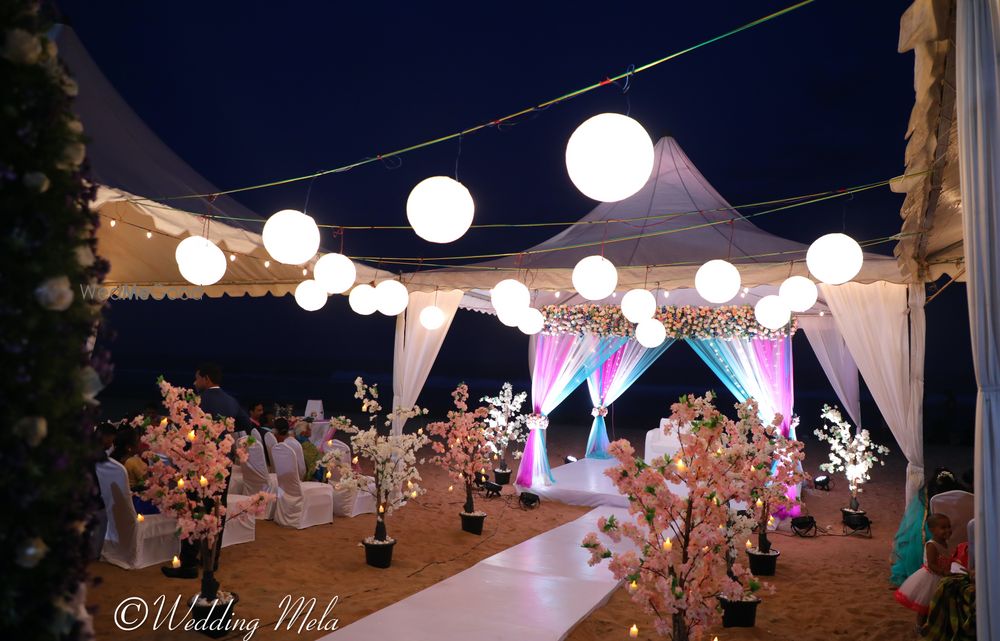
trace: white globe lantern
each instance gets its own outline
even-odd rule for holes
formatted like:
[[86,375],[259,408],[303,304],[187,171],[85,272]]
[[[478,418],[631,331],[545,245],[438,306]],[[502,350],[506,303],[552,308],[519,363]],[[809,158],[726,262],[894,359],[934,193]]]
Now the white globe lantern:
[[433,331],[441,327],[445,321],[445,314],[437,305],[432,305],[424,308],[420,313],[419,318],[420,323],[425,329]]
[[538,309],[532,308],[528,308],[521,316],[518,327],[523,334],[531,335],[539,333],[543,329],[544,323],[544,316]]
[[409,299],[409,294],[406,288],[401,282],[393,280],[387,280],[379,283],[375,288],[375,292],[377,308],[380,313],[389,316],[395,316],[401,313],[406,309]]
[[652,293],[644,289],[634,289],[629,291],[622,297],[621,306],[622,313],[630,322],[637,323],[652,317],[656,310],[656,303],[655,298]]
[[[491,302],[498,315],[514,316],[530,305],[530,292],[524,284],[514,279],[505,279],[496,284],[490,291]],[[516,322],[509,326],[517,326]]]
[[449,243],[463,236],[472,224],[474,213],[474,203],[470,193],[466,187],[457,181],[445,176],[434,176],[421,181],[411,191],[407,201],[407,217],[416,234],[425,240],[436,243]]
[[654,165],[654,149],[649,135],[637,121],[621,114],[605,113],[590,118],[580,125],[571,136],[566,147],[566,165],[571,180],[582,193],[592,199],[604,202],[615,202],[620,201],[638,192],[648,181]]
[[638,342],[643,346],[650,349],[657,347],[663,343],[666,338],[666,329],[662,322],[654,318],[650,318],[641,321],[636,325],[635,332],[635,336]]
[[354,287],[349,294],[349,304],[352,310],[357,313],[363,315],[370,315],[377,310],[377,301],[375,288],[368,284],[361,284]]
[[339,294],[348,290],[354,285],[357,273],[354,263],[344,255],[337,253],[330,253],[322,256],[316,263],[313,269],[314,280],[320,283],[329,294]]
[[818,296],[818,289],[814,282],[807,278],[802,276],[791,276],[784,281],[780,286],[778,295],[785,303],[792,312],[803,312],[807,311],[816,303]]
[[528,307],[521,307],[519,308],[506,310],[498,309],[497,312],[497,317],[500,322],[506,326],[511,327],[518,327],[521,321],[530,308]]
[[617,270],[611,262],[602,256],[594,255],[582,259],[576,265],[572,273],[572,280],[574,287],[580,295],[589,300],[601,300],[608,297],[614,292],[618,282]]
[[725,260],[715,259],[707,262],[698,269],[695,279],[696,290],[703,299],[711,303],[720,304],[727,302],[736,296],[740,289],[741,279],[739,272],[735,266]]
[[198,286],[207,286],[218,282],[225,274],[227,267],[227,262],[224,254],[221,249],[208,239],[201,236],[195,235],[184,239],[178,245],[175,251],[175,257],[181,275],[189,282]]
[[807,252],[806,260],[810,273],[818,280],[824,283],[834,285],[841,284],[849,281],[860,272],[863,262],[863,253],[859,244],[847,235],[840,233],[833,233],[822,236],[811,244]]
[[758,323],[767,329],[776,330],[780,329],[789,323],[791,319],[791,311],[783,299],[776,295],[767,295],[760,299],[754,307],[755,317]]
[[296,287],[294,294],[295,299],[299,306],[303,309],[310,312],[319,310],[326,304],[328,295],[324,288],[317,281],[309,279],[302,282]]
[[264,246],[273,259],[281,263],[291,265],[301,265],[311,259],[318,250],[320,242],[320,232],[313,218],[297,210],[282,210],[272,215],[265,223],[262,234]]

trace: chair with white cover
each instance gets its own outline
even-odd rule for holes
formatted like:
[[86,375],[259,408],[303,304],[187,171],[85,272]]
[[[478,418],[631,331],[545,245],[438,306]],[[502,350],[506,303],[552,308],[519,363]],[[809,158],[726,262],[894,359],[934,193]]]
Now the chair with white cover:
[[275,513],[275,520],[278,524],[299,529],[333,522],[333,488],[325,483],[300,481],[295,451],[288,444],[280,443],[273,448],[272,453],[278,479],[279,488]]
[[101,494],[108,516],[107,530],[101,553],[101,559],[126,569],[137,569],[167,562],[179,553],[180,543],[177,533],[177,520],[161,514],[146,515],[139,521],[132,499],[126,470],[122,464],[112,459],[97,463],[96,468]]
[[304,417],[309,418],[313,418],[318,421],[324,420],[324,412],[322,400],[307,400]]
[[952,533],[947,546],[953,550],[957,545],[968,540],[968,524],[974,517],[974,494],[960,490],[953,490],[934,495],[930,500],[930,513],[935,514],[945,514],[951,521]]
[[255,442],[263,444],[263,438],[259,429],[255,427],[251,429],[251,435],[255,440]]
[[975,531],[975,519],[971,519],[968,524],[967,528],[969,569],[974,569],[975,567],[974,557],[975,549],[975,539],[974,535]]
[[306,472],[306,467],[302,445],[295,438],[290,436],[283,441],[283,443],[288,445],[292,448],[296,455],[296,462],[300,479],[305,480]]
[[251,500],[251,496],[230,493],[227,498],[227,510],[225,526],[223,530],[222,547],[226,547],[237,544],[255,541],[255,528],[256,518],[247,508]]
[[669,435],[664,433],[664,429],[670,419],[662,418],[659,427],[647,432],[645,442],[644,459],[647,464],[651,464],[653,459],[662,456],[670,458],[680,450],[680,442],[676,431],[672,431]]
[[272,432],[269,431],[264,434],[264,443],[266,448],[267,458],[271,463],[272,470],[274,466],[273,461],[273,455],[272,453],[273,449],[278,443],[276,438]]
[[263,491],[273,494],[274,498],[269,499],[262,514],[256,518],[271,520],[274,515],[278,487],[277,474],[269,473],[265,462],[263,446],[260,442],[256,442],[247,448],[247,458],[241,465],[244,482],[244,490],[247,495],[253,495]]
[[[370,491],[366,492],[356,488],[337,489],[336,485],[340,478],[339,470],[332,467],[329,471],[331,475],[328,481],[334,488],[334,503],[333,512],[335,516],[353,517],[360,514],[372,513],[376,512],[375,485],[373,477],[365,477],[369,482]],[[349,445],[334,439],[332,443],[328,445],[328,451],[336,452],[335,456],[345,465],[350,465],[352,455]]]

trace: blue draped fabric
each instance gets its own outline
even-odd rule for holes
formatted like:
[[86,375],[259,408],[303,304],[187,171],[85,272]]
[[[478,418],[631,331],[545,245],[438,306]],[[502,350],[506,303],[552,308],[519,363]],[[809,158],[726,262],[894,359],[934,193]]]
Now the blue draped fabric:
[[926,541],[930,539],[931,533],[926,526],[927,498],[926,488],[921,488],[920,492],[911,500],[906,509],[895,536],[893,544],[890,583],[898,587],[903,581],[920,568],[923,562],[923,552]]

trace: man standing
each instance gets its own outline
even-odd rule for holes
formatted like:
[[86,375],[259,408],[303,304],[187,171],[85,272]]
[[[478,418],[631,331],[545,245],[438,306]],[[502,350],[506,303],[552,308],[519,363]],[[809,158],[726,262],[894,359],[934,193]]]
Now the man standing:
[[222,375],[220,367],[213,363],[204,363],[197,368],[194,381],[195,389],[200,397],[200,406],[202,410],[211,415],[226,418],[233,418],[235,423],[235,431],[248,434],[253,426],[249,416],[236,399],[221,389]]

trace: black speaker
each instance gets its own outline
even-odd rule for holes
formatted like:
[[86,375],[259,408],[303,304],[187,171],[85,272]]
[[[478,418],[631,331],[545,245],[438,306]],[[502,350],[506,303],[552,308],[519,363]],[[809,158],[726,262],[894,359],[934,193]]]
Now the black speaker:
[[799,536],[815,536],[817,532],[816,520],[811,516],[801,516],[792,518],[790,525],[794,533]]
[[494,482],[486,481],[483,485],[485,490],[485,494],[486,498],[490,498],[499,497],[503,486]]
[[538,495],[528,492],[523,492],[520,494],[519,501],[520,505],[526,509],[532,509],[538,507],[540,504],[540,498]]

